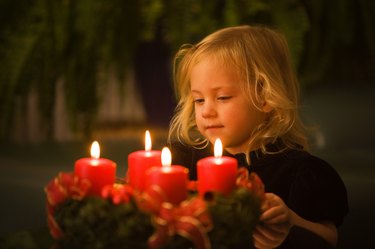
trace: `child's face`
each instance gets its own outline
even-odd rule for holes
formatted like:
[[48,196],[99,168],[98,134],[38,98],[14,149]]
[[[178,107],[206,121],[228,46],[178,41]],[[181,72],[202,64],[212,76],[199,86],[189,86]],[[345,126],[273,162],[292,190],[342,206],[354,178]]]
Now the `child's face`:
[[234,154],[247,151],[251,134],[255,128],[265,120],[266,113],[256,108],[248,99],[245,92],[240,88],[241,82],[235,73],[215,62],[206,58],[193,67],[190,77],[191,83],[191,93],[194,100],[196,125],[201,133],[213,144],[216,138],[220,138],[227,151]]

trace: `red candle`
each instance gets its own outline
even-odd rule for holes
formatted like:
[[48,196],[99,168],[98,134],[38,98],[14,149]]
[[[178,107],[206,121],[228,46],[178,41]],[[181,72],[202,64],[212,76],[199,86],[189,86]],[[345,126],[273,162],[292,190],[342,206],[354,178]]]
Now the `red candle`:
[[204,158],[198,161],[197,164],[198,191],[202,197],[206,192],[217,192],[227,196],[230,193],[234,190],[237,176],[237,170],[238,164],[236,158],[226,157],[222,157],[222,144],[220,139],[216,139],[214,147],[215,156]]
[[91,158],[81,158],[75,162],[75,168],[74,172],[78,177],[87,179],[91,182],[91,186],[89,194],[96,195],[100,196],[102,188],[107,185],[113,185],[115,180],[116,172],[116,163],[108,159],[104,158],[100,158],[100,148],[98,142],[94,141],[91,147]]
[[149,131],[146,131],[145,136],[145,151],[139,151],[133,152],[128,155],[128,161],[127,182],[135,189],[139,191],[143,191],[145,186],[145,175],[147,170],[153,166],[157,166],[161,167],[161,151],[151,150],[152,145],[151,143],[151,139]]
[[162,151],[162,167],[153,167],[148,170],[146,174],[146,187],[145,189],[149,188],[154,187],[158,188],[163,196],[165,201],[174,204],[172,205],[177,205],[181,202],[187,199],[188,193],[188,169],[182,166],[176,165],[171,165],[171,153],[169,149],[165,147]]

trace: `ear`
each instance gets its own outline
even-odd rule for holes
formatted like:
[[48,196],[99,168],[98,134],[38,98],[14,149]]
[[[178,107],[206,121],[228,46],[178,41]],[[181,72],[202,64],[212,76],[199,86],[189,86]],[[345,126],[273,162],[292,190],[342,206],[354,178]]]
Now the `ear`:
[[[266,75],[262,73],[259,73],[258,79],[256,81],[256,85],[255,87],[258,94],[257,95],[261,97],[260,100],[263,101],[261,109],[264,113],[268,113],[272,111],[274,108],[269,104],[267,100],[265,100],[265,92],[267,91],[265,87],[264,86],[266,82],[268,82]],[[268,83],[267,85],[269,85]]]
[[263,112],[267,113],[272,111],[273,109],[274,108],[270,105],[269,104],[266,100],[263,104],[262,109]]

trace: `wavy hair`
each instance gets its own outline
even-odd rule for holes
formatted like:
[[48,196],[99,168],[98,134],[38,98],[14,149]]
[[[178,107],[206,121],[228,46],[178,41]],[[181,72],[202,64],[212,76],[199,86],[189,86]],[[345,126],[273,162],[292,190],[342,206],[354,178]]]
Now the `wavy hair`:
[[[259,103],[267,103],[272,109],[268,118],[253,131],[249,144],[249,148],[260,148],[264,153],[268,153],[266,145],[281,140],[284,149],[301,147],[308,150],[308,144],[304,126],[299,116],[298,110],[299,104],[299,84],[291,62],[289,49],[285,37],[277,31],[263,26],[250,26],[249,25],[224,28],[209,35],[196,45],[188,44],[183,45],[174,57],[174,87],[178,103],[173,117],[170,124],[169,141],[176,137],[180,142],[197,147],[203,147],[209,143],[198,131],[195,120],[194,107],[190,86],[190,76],[192,68],[203,59],[209,58],[219,62],[236,73],[239,77],[243,90],[248,93],[249,105],[253,104],[260,109]],[[250,96],[255,96],[253,100]]]

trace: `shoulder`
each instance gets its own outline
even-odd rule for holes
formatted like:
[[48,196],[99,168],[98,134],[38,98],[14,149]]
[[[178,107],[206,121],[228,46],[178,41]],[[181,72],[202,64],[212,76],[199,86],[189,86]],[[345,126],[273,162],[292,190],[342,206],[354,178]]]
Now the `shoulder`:
[[287,167],[290,170],[301,172],[304,171],[311,171],[311,173],[315,172],[317,173],[321,172],[327,173],[331,173],[335,174],[336,170],[327,161],[304,150],[292,149],[288,149],[278,153],[269,154],[265,155],[263,154],[259,156],[253,156],[252,159],[256,165],[262,166],[265,165],[275,165],[275,164],[284,166],[284,171]]
[[336,168],[329,163],[325,160],[306,151],[300,150],[289,150],[279,155],[280,164],[286,166],[284,167],[288,169],[289,173],[293,173],[293,183],[299,186],[302,185],[317,189],[326,189],[326,191],[330,191],[343,192],[347,193],[342,179]]
[[307,151],[290,149],[279,153],[263,155],[256,158],[253,163],[253,170],[261,175],[269,185],[272,191],[278,191],[281,185],[284,192],[284,196],[287,196],[290,189],[294,187],[297,188],[304,187],[313,189],[324,188],[329,188],[329,186],[337,187],[337,191],[345,192],[345,188],[341,177],[334,167],[326,161],[321,158],[311,154]]
[[285,173],[286,174],[292,175],[310,172],[312,174],[321,174],[326,173],[331,174],[335,174],[335,169],[326,161],[303,150],[291,149],[284,150],[286,151],[270,154],[256,154],[251,157],[251,161],[255,168],[262,171],[264,170],[268,170],[275,173],[275,170],[281,174]]
[[338,181],[342,184],[341,177],[335,168],[329,163],[325,160],[308,152],[300,150],[291,150],[285,153],[285,160],[291,162],[296,171],[297,175],[302,177],[313,178],[309,180],[315,180],[322,184],[327,183],[325,184],[330,184],[334,183]]
[[291,151],[286,154],[288,159],[293,159],[291,164],[295,171],[295,175],[290,190],[289,201],[294,210],[311,220],[331,220],[338,225],[342,224],[342,220],[348,211],[347,191],[344,182],[336,169],[326,161],[305,151]]

